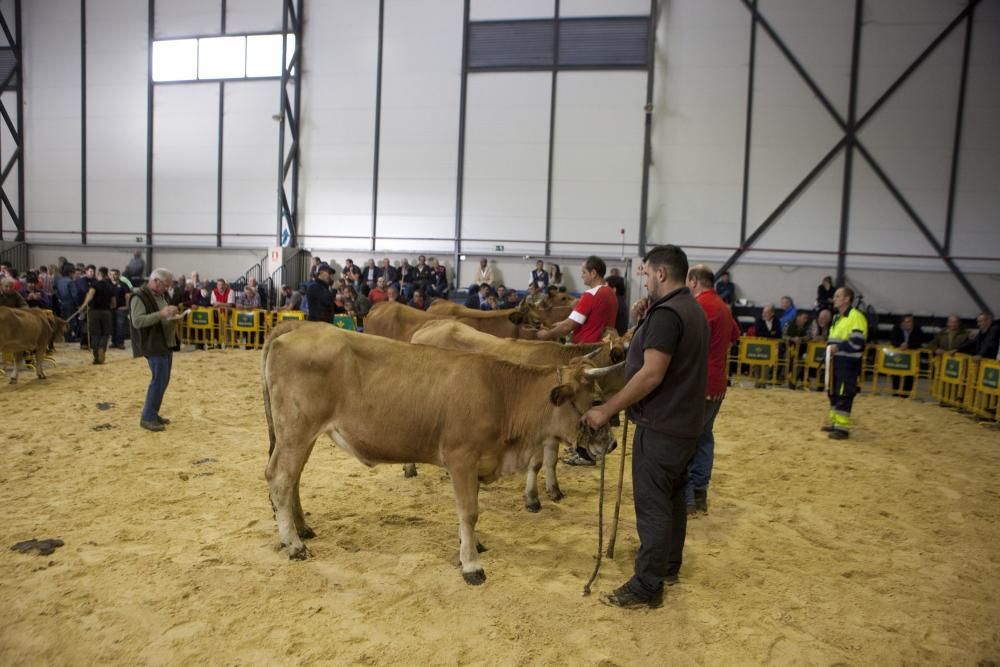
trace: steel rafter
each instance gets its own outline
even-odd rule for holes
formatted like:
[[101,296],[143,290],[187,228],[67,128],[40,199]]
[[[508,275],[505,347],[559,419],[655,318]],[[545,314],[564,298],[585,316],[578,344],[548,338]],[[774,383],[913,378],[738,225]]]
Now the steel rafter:
[[[864,114],[856,119],[856,98],[858,71],[858,55],[863,7],[863,0],[856,0],[851,80],[851,95],[848,118],[844,119],[763,15],[753,0],[741,0],[753,16],[752,29],[759,25],[768,35],[844,133],[843,137],[739,247],[721,267],[719,273],[726,271],[739,260],[808,186],[842,148],[846,149],[845,177],[838,259],[838,278],[843,281],[849,215],[851,179],[851,153],[856,149],[870,166],[976,304],[985,311],[985,302],[948,254],[952,222],[951,215],[955,186],[955,175],[958,147],[961,137],[962,109],[968,65],[968,52],[973,12],[981,0],[968,0],[966,6],[883,93]],[[912,206],[858,138],[861,129],[914,72],[963,21],[968,22],[965,41],[966,55],[963,59],[959,109],[953,154],[952,176],[949,189],[949,213],[944,246],[937,240]],[[748,179],[748,164],[744,171],[744,180]]]
[[[21,0],[15,0],[13,4],[13,32],[3,9],[0,9],[0,27],[15,61],[10,72],[0,84],[0,93],[13,92],[15,95],[16,119],[12,120],[10,113],[0,94],[0,114],[14,144],[14,150],[0,173],[0,201],[10,217],[16,230],[14,241],[23,242],[25,230],[24,221],[24,139],[23,116],[23,69],[21,15]],[[11,200],[16,194],[6,185],[10,173],[17,168],[16,211]],[[2,223],[0,225],[0,240],[3,239]]]
[[[299,124],[301,95],[301,63],[303,24],[302,0],[283,0],[282,23],[282,68],[279,103],[279,139],[277,209],[277,241],[279,245],[293,247],[298,245],[299,230],[298,223]],[[295,49],[289,62],[287,36],[291,32],[295,38]],[[291,141],[286,151],[286,125],[291,136]],[[284,236],[285,226],[288,231],[288,238]],[[288,88],[291,83],[291,94]]]

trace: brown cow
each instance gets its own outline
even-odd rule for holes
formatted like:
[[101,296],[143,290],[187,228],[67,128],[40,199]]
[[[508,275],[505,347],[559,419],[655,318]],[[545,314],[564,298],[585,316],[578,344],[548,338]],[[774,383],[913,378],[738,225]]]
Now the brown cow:
[[[461,536],[460,559],[465,582],[479,585],[486,580],[477,552],[478,486],[526,467],[548,441],[565,442],[585,447],[598,456],[607,451],[614,441],[607,426],[595,431],[582,428],[579,420],[600,393],[593,376],[601,372],[583,358],[561,368],[516,365],[488,357],[423,347],[417,354],[411,345],[379,337],[360,335],[320,323],[279,324],[265,346],[262,358],[263,394],[270,441],[269,458],[265,473],[281,539],[291,559],[305,559],[309,554],[301,538],[315,536],[304,520],[299,491],[300,476],[318,436],[326,432],[335,444],[365,464],[417,462],[438,465],[448,470],[453,483]],[[379,387],[380,404],[398,406],[411,406],[410,385],[399,378],[431,378],[418,409],[388,410],[359,419],[373,409],[366,386]],[[365,386],[349,393],[330,389],[360,380]]]
[[[497,311],[508,315],[486,318],[465,316],[456,318],[440,312],[422,311],[399,303],[385,302],[372,308],[365,320],[365,332],[407,343],[418,328],[431,321],[456,319],[478,330],[495,336],[526,339],[535,337],[535,330],[512,321],[509,317],[509,311]],[[475,313],[479,311],[469,311]]]
[[42,309],[0,307],[0,352],[14,354],[13,369],[10,380],[11,385],[17,383],[19,356],[24,353],[31,353],[35,355],[35,369],[38,380],[46,378],[43,368],[43,357],[57,334],[64,329],[66,323],[49,312],[45,313]]
[[[605,330],[605,342],[581,345],[565,345],[555,342],[502,339],[479,332],[453,319],[426,323],[412,336],[411,343],[460,351],[491,355],[495,358],[526,365],[561,366],[571,363],[577,357],[585,356],[599,367],[610,367],[623,361],[626,354],[617,333],[612,329]],[[524,494],[526,508],[533,513],[541,509],[537,484],[538,473],[544,464],[546,492],[550,500],[557,501],[563,497],[556,474],[557,447],[553,444],[529,465]],[[600,386],[605,397],[617,392],[624,384],[624,368],[614,367],[621,372],[612,373],[600,379]],[[412,463],[404,466],[405,477],[416,476],[416,468]]]
[[479,331],[503,338],[536,339],[537,329],[544,323],[537,312],[523,304],[515,309],[485,311],[468,308],[444,299],[435,299],[426,312],[439,316],[449,316]]

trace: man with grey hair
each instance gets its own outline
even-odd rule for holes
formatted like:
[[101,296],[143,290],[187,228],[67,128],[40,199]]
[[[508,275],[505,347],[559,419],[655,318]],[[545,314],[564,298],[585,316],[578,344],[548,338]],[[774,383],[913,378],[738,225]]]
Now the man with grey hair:
[[8,277],[0,278],[0,306],[5,306],[17,308],[28,308],[26,300],[14,288],[14,280]]
[[177,306],[168,305],[164,296],[167,289],[173,282],[173,275],[168,269],[158,268],[151,273],[145,285],[136,289],[130,302],[130,317],[133,329],[132,334],[136,354],[146,357],[152,375],[140,420],[140,427],[152,431],[163,431],[170,421],[158,415],[164,394],[169,383],[172,363],[172,351],[176,342],[175,323],[179,316]]

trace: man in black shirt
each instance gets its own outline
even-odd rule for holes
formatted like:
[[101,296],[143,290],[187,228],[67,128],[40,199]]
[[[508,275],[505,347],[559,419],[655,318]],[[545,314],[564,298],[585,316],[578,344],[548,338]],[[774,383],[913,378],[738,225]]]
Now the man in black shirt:
[[307,286],[306,297],[308,308],[308,320],[330,323],[333,317],[333,296],[330,290],[330,284],[333,274],[333,270],[327,263],[321,263],[317,269],[316,274],[316,279]]
[[113,328],[112,312],[116,306],[115,289],[108,277],[108,268],[100,267],[97,271],[96,279],[91,282],[81,307],[87,311],[87,320],[88,336],[94,364],[103,364],[105,360],[107,347]]
[[121,272],[117,269],[111,269],[110,274],[111,283],[114,293],[115,306],[113,312],[112,335],[111,347],[118,349],[125,349],[124,341],[128,325],[128,297],[130,290],[121,279]]
[[688,272],[687,256],[679,247],[668,245],[655,247],[643,258],[643,272],[650,305],[640,320],[625,360],[627,384],[605,404],[590,409],[580,420],[592,428],[600,427],[625,407],[636,425],[632,467],[634,501],[640,544],[632,578],[601,601],[623,608],[662,606],[664,584],[676,584],[681,563],[687,523],[685,492],[690,462],[703,426],[706,393],[709,329],[705,313],[685,285]]

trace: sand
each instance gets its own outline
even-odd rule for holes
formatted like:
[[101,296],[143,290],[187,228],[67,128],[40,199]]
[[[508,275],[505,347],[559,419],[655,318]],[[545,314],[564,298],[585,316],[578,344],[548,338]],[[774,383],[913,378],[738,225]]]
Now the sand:
[[[311,560],[291,563],[280,549],[263,477],[267,448],[256,351],[178,353],[162,413],[175,423],[158,435],[136,427],[149,370],[117,350],[105,367],[89,365],[86,353],[65,346],[45,382],[25,373],[18,386],[0,385],[0,414],[7,463],[0,474],[0,501],[6,512],[0,530],[0,665],[564,664],[583,665],[792,664],[975,664],[1000,660],[1000,503],[998,430],[932,404],[863,395],[856,402],[857,427],[849,442],[831,442],[816,430],[826,409],[823,394],[780,389],[731,391],[717,423],[717,459],[708,515],[691,520],[680,586],[671,587],[661,610],[624,611],[603,606],[598,598],[627,579],[637,545],[628,474],[616,558],[605,561],[590,598],[580,596],[596,554],[598,470],[559,465],[565,499],[531,515],[522,508],[523,476],[510,477],[482,490],[479,530],[488,582],[480,588],[465,585],[457,567],[457,524],[449,482],[441,469],[423,466],[415,479],[404,479],[398,465],[366,469],[323,438],[303,473],[302,503],[318,536],[310,542]],[[51,556],[17,553],[6,547],[30,538],[60,538],[66,543]],[[619,453],[608,460],[608,479],[616,478]]]

